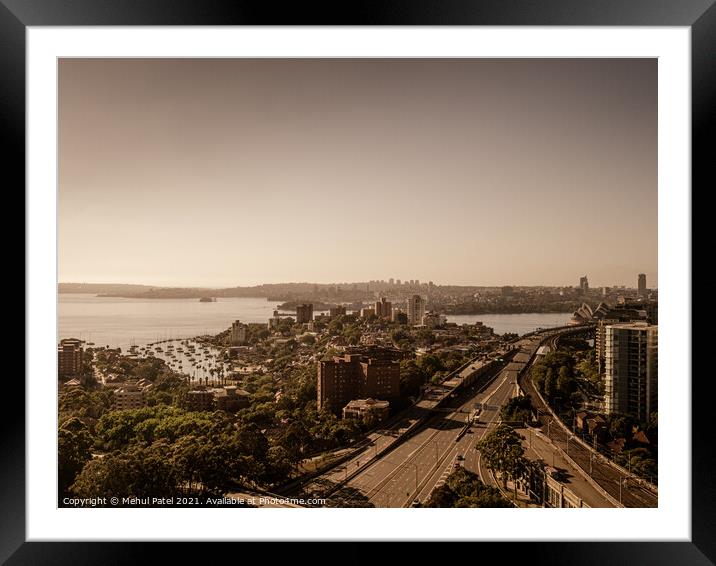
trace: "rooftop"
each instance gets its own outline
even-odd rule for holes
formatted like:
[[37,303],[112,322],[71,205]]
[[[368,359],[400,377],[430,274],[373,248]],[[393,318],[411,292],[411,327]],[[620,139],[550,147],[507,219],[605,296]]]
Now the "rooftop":
[[389,408],[389,402],[382,400],[377,400],[370,398],[366,399],[358,399],[352,400],[345,406],[348,408],[352,408],[356,409],[363,408]]
[[659,327],[656,325],[652,325],[644,321],[635,321],[631,322],[612,324],[608,326],[612,328],[640,330],[643,329],[655,329]]

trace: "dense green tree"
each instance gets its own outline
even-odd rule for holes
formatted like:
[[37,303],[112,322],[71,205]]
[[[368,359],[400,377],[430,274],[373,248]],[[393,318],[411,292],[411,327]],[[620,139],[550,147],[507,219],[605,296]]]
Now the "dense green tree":
[[153,381],[160,375],[166,367],[166,364],[161,360],[157,358],[150,358],[139,361],[129,372],[132,377],[138,380],[141,379],[145,379]]
[[433,354],[428,354],[418,358],[417,363],[420,368],[429,376],[431,376],[440,371],[444,371],[446,369],[442,359],[438,356]]
[[513,398],[512,398],[502,407],[500,415],[503,421],[514,422],[520,422],[527,423],[531,421],[532,417],[532,405],[529,396],[518,396]]
[[413,396],[415,397],[419,394],[421,386],[425,384],[428,376],[422,367],[417,364],[415,360],[410,359],[400,361],[401,370],[400,371],[400,393],[402,397]]
[[58,402],[59,418],[60,422],[73,417],[91,421],[98,419],[107,411],[111,408],[113,401],[113,395],[111,391],[105,390],[89,391],[83,388],[74,388],[69,390],[61,391],[59,395]]
[[654,481],[658,474],[658,467],[656,459],[654,458],[649,450],[645,448],[635,448],[627,452],[627,467],[634,473],[642,477],[650,479]]
[[237,448],[243,453],[252,456],[261,461],[265,460],[269,446],[267,438],[261,430],[256,426],[252,424],[245,424],[237,428],[236,436]]
[[461,507],[468,507],[489,508],[512,507],[511,503],[503,497],[498,489],[483,484],[477,475],[461,467],[454,470],[446,479],[445,483],[433,491],[425,506],[446,508]]
[[394,313],[394,321],[393,326],[400,326],[407,325],[408,321],[407,313],[403,312],[396,312],[398,313]]
[[135,436],[135,432],[134,428],[138,421],[135,415],[135,411],[112,411],[102,416],[97,425],[96,429],[98,437],[103,441],[109,450],[117,449],[129,444]]
[[428,345],[432,345],[435,341],[435,336],[433,331],[429,329],[425,328],[417,331],[417,339],[422,343]]
[[559,392],[562,397],[571,392],[573,385],[573,377],[571,373],[570,368],[566,366],[562,366],[559,368],[558,375],[556,385]]
[[409,346],[414,343],[414,339],[410,332],[406,329],[401,328],[397,328],[391,332],[391,338],[394,344],[398,347]]
[[292,421],[285,429],[276,442],[278,447],[280,447],[285,451],[286,455],[291,462],[295,464],[299,462],[303,459],[305,454],[311,446],[313,438],[311,434],[300,421]]
[[261,428],[266,428],[274,424],[276,412],[276,404],[271,400],[266,400],[263,402],[254,402],[252,399],[252,404],[248,410],[242,412],[240,417],[243,424],[247,424],[251,423]]
[[575,367],[582,376],[583,377],[595,383],[600,381],[600,377],[595,357],[595,352],[593,349],[579,357]]
[[340,334],[344,327],[343,323],[340,317],[334,319],[329,323],[328,327],[330,334],[335,336]]
[[481,452],[481,456],[490,470],[499,473],[505,487],[508,478],[519,479],[523,477],[527,471],[527,461],[524,455],[524,449],[522,443],[522,437],[510,427],[504,424],[500,424],[476,444],[476,449]]
[[203,438],[192,434],[181,437],[173,444],[171,454],[171,464],[178,477],[180,487],[190,493],[194,493],[199,477],[200,462],[196,455],[200,450],[203,443]]
[[613,438],[627,438],[631,435],[631,431],[633,423],[633,419],[628,416],[615,414],[610,416],[609,421],[609,432]]
[[558,394],[557,381],[553,370],[550,366],[546,371],[544,379],[544,386],[543,391],[548,401],[550,401]]
[[58,430],[58,482],[60,495],[64,495],[72,484],[84,466],[91,458],[91,448],[93,444],[93,439],[86,425],[74,416],[63,423]]
[[284,482],[289,478],[294,467],[294,461],[287,450],[282,446],[273,446],[269,448],[267,455],[266,474],[267,481],[272,482]]
[[96,428],[97,436],[106,446],[110,450],[119,449],[133,442],[139,441],[150,444],[156,440],[163,439],[173,443],[179,437],[189,434],[207,434],[215,427],[225,423],[225,417],[218,413],[198,412],[188,412],[176,407],[159,405],[131,410],[107,412],[99,421]]
[[147,447],[135,445],[124,451],[115,452],[92,460],[85,465],[70,489],[73,494],[79,497],[96,497],[100,495],[104,497],[170,497],[176,494],[178,477],[171,461],[167,456],[169,449],[165,443],[158,443]]
[[456,507],[456,502],[458,499],[458,495],[446,485],[444,484],[434,489],[425,505],[426,507],[441,508],[451,508]]

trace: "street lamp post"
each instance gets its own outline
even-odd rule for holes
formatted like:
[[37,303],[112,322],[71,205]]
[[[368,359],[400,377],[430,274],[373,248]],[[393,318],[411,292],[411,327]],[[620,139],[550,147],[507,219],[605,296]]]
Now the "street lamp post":
[[416,498],[418,494],[418,486],[419,482],[418,473],[418,467],[417,463],[409,462],[407,463],[415,467],[415,488]]

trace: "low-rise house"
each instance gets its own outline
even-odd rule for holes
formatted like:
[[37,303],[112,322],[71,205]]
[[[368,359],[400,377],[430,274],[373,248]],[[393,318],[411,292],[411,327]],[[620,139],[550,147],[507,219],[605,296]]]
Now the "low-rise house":
[[220,410],[232,413],[249,406],[249,393],[234,386],[227,386],[214,390],[214,402],[217,409]]
[[633,443],[645,446],[650,446],[652,443],[650,438],[645,432],[640,430],[633,434],[632,439]]
[[607,443],[607,446],[612,452],[615,455],[621,454],[623,452],[626,445],[626,438],[618,438]]
[[606,426],[607,422],[605,418],[601,415],[597,415],[587,419],[587,427],[590,434],[598,436],[606,431]]
[[113,373],[106,376],[104,380],[105,387],[116,388],[121,387],[124,383],[124,378],[116,373]]
[[584,431],[587,426],[588,413],[584,411],[581,411],[575,414],[575,426],[578,431]]
[[124,410],[137,409],[146,406],[146,397],[143,388],[139,387],[136,382],[127,382],[114,391],[114,410]]
[[353,419],[363,419],[367,417],[374,417],[377,422],[383,422],[388,418],[390,410],[390,405],[388,401],[369,398],[367,399],[358,399],[352,400],[344,407],[342,412],[344,419],[352,418]]

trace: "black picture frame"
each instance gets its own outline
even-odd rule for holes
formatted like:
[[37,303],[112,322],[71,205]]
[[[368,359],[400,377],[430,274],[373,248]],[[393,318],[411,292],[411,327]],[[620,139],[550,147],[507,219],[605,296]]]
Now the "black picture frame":
[[[713,0],[423,0],[389,0],[354,3],[347,12],[339,9],[340,4],[294,3],[279,7],[268,2],[189,0],[0,0],[0,99],[1,135],[7,138],[4,164],[7,192],[25,185],[25,37],[27,26],[206,25],[409,25],[476,26],[499,25],[542,26],[683,26],[691,27],[692,89],[692,194],[713,184],[711,143],[714,138],[714,109],[716,105],[716,7]],[[444,560],[479,560],[496,551],[509,558],[508,562],[531,564],[716,564],[716,485],[712,471],[716,463],[709,436],[712,425],[710,406],[711,379],[692,380],[692,542],[576,542],[488,543],[453,553],[438,550]],[[138,543],[25,542],[25,418],[22,410],[12,417],[6,414],[1,429],[3,460],[0,494],[0,560],[9,564],[99,564],[144,563],[158,551],[164,561],[204,561],[217,549],[192,544]],[[374,543],[349,543],[338,548],[323,546],[307,556],[361,563],[388,558]],[[269,561],[295,560],[303,549],[295,543],[271,546]],[[25,398],[24,381],[10,376],[4,381],[5,399]],[[399,549],[405,560],[432,558],[422,543]],[[246,559],[255,549],[229,552],[236,559]]]

